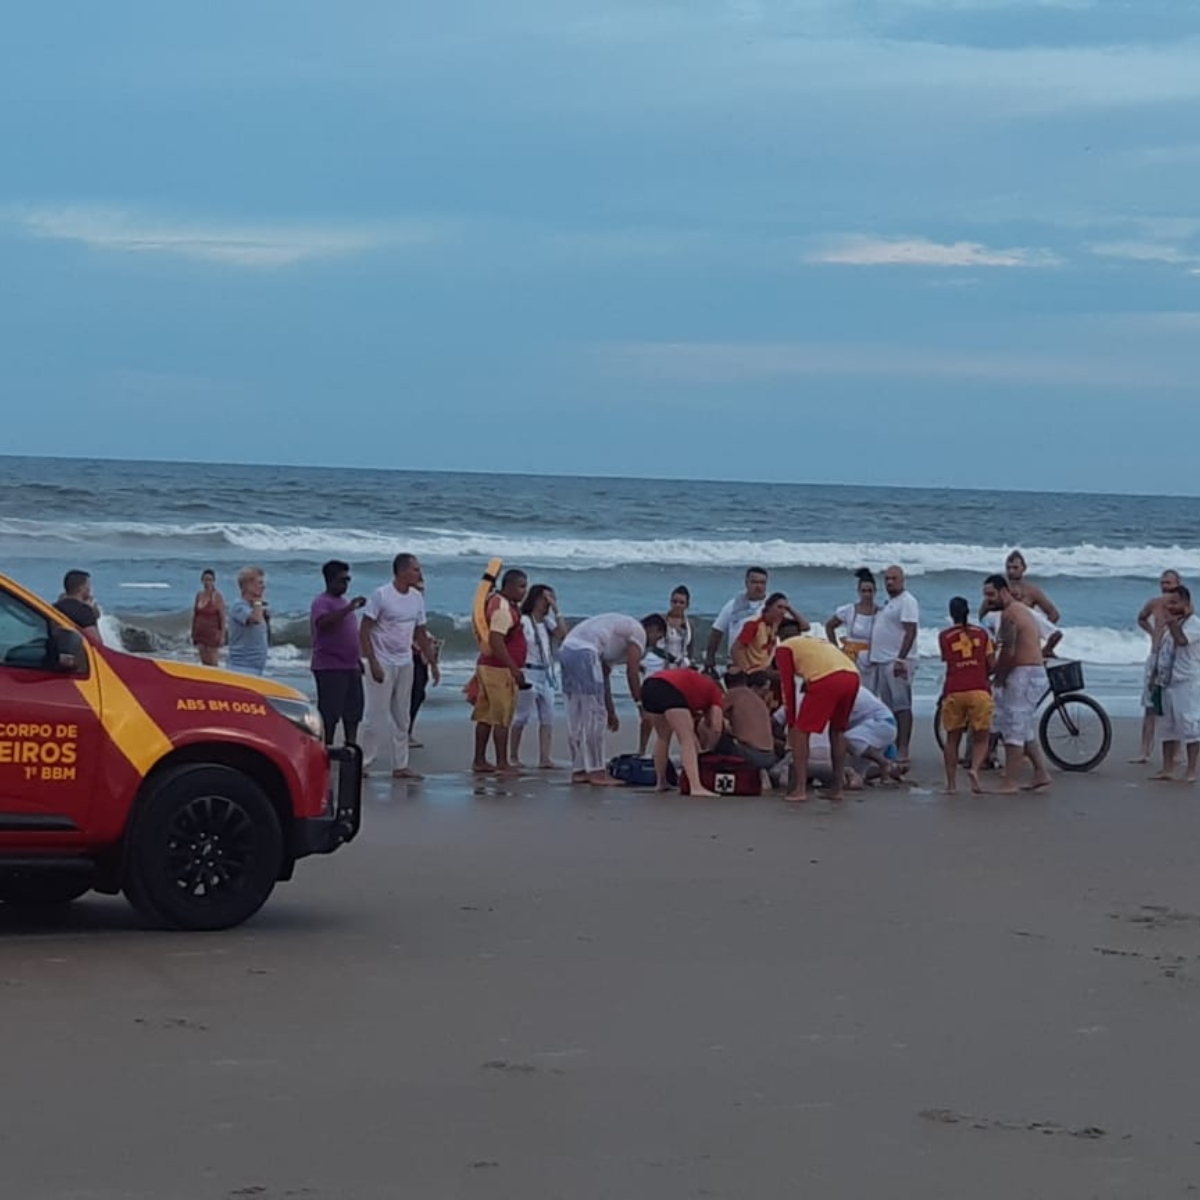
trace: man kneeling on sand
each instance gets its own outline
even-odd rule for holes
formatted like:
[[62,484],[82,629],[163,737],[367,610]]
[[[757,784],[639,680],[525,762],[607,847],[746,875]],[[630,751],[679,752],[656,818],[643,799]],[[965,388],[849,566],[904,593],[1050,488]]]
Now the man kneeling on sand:
[[[1007,579],[1001,575],[991,575],[983,585],[983,597],[987,608],[1001,614],[998,640],[999,650],[994,669],[995,724],[1005,746],[1005,769],[1000,794],[1014,794],[1022,790],[1040,791],[1049,788],[1052,781],[1036,737],[1037,708],[1047,687],[1039,625],[1032,611],[1012,595]],[[1027,757],[1033,768],[1033,781],[1022,788],[1018,781],[1021,767]]]
[[713,748],[713,753],[740,759],[764,772],[774,767],[780,758],[776,748],[772,716],[772,703],[776,681],[768,671],[755,671],[748,674],[732,671],[725,675],[726,691],[723,702],[725,729]]

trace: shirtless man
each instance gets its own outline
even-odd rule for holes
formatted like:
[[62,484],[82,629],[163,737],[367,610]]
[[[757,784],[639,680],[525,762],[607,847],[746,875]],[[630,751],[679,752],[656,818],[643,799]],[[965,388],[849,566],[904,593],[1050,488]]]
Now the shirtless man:
[[1036,739],[1036,713],[1046,682],[1039,625],[1032,610],[1012,594],[1007,577],[992,574],[983,584],[984,608],[1001,613],[994,677],[995,723],[1005,747],[1005,769],[1000,794],[1015,794],[1023,788],[1016,782],[1023,762],[1027,756],[1034,770],[1033,780],[1024,790],[1042,791],[1050,787],[1051,779]]
[[1060,619],[1059,610],[1049,599],[1040,586],[1026,579],[1027,563],[1021,551],[1015,549],[1006,557],[1005,572],[1010,591],[1015,599],[1022,601],[1031,608],[1040,610],[1052,625],[1058,626]]
[[1154,674],[1159,648],[1167,626],[1167,607],[1170,596],[1182,585],[1182,579],[1176,570],[1165,570],[1160,577],[1160,594],[1150,597],[1140,611],[1137,618],[1137,625],[1150,636],[1151,644],[1145,668],[1142,703],[1144,713],[1142,726],[1140,754],[1129,761],[1136,764],[1148,763],[1153,749],[1156,721],[1160,705],[1155,699]]
[[763,789],[769,790],[771,783],[768,773],[778,762],[780,755],[776,750],[772,716],[774,684],[771,674],[765,671],[748,673],[728,672],[725,677],[726,692],[723,701],[725,730],[712,749],[718,754],[740,758],[763,772]]

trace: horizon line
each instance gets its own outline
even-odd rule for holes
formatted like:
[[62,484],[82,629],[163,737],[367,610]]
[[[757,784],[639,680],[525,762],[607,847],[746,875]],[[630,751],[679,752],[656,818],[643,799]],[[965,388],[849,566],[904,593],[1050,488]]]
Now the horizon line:
[[576,473],[561,471],[538,471],[410,468],[338,463],[316,465],[308,463],[162,457],[132,457],[2,453],[0,462],[11,460],[132,464],[287,469],[295,470],[372,472],[406,475],[436,475],[579,480],[743,485],[748,487],[779,486],[803,488],[830,488],[902,491],[938,491],[971,494],[1000,493],[1018,495],[1116,497],[1114,498],[1200,500],[1200,493],[1042,489],[1022,486],[967,487],[934,483],[877,483],[762,479],[754,480],[722,476],[703,478],[685,475],[647,475]]

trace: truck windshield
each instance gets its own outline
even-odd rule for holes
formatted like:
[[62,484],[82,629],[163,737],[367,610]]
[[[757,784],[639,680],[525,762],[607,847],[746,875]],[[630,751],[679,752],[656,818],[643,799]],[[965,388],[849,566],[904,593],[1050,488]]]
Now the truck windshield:
[[46,660],[49,636],[49,625],[46,618],[20,600],[7,593],[0,591],[0,663],[7,667],[42,668]]

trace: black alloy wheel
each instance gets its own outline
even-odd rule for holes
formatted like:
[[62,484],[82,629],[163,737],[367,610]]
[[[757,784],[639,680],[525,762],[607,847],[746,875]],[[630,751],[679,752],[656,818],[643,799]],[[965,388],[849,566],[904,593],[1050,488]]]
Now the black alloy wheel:
[[284,851],[283,834],[273,805],[253,780],[230,768],[218,766],[186,767],[164,779],[144,804],[130,833],[125,884],[126,897],[144,914],[176,929],[211,930],[235,926],[256,913],[270,894],[281,871]]

